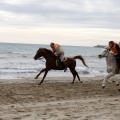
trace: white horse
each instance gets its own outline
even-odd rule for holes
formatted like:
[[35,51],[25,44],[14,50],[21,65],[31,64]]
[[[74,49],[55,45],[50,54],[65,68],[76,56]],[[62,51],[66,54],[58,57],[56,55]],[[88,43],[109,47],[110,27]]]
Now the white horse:
[[[109,78],[119,73],[119,66],[117,64],[116,58],[113,52],[108,49],[110,48],[106,46],[102,51],[100,55],[97,56],[100,58],[101,58],[105,57],[106,59],[107,66],[107,70],[108,74],[104,77],[104,79],[102,83],[102,88],[105,88],[106,82],[106,80],[107,82]],[[117,82],[117,87],[119,84],[119,82]]]

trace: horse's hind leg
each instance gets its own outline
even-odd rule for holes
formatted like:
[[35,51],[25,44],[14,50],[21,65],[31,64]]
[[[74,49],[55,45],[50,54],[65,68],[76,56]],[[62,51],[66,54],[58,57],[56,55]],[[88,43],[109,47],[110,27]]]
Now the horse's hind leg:
[[82,84],[82,81],[81,81],[77,71],[76,72],[79,82],[80,80]]
[[73,76],[73,82],[71,83],[74,83],[76,76],[77,75],[75,69],[71,69],[70,67],[70,70]]
[[41,81],[38,85],[41,85],[45,78],[48,72],[48,70],[45,70],[45,73]]

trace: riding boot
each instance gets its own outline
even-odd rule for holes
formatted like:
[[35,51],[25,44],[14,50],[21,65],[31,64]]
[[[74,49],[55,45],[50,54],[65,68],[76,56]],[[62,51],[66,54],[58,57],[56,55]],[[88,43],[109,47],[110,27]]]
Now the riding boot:
[[64,62],[62,61],[61,63],[64,69],[64,72],[68,71],[67,70],[67,68]]

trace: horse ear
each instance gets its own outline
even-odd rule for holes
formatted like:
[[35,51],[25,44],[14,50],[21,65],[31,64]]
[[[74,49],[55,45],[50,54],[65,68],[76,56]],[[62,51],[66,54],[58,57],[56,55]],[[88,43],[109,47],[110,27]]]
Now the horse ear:
[[41,51],[45,49],[43,48],[39,48],[40,51],[41,49]]
[[38,51],[41,51],[41,48],[39,48]]

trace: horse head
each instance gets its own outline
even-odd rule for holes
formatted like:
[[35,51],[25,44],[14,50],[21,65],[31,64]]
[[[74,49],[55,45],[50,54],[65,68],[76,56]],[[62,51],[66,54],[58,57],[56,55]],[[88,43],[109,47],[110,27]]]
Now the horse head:
[[103,49],[99,55],[97,56],[100,58],[107,57],[109,55],[110,51],[108,46],[107,46],[104,48]]
[[43,51],[42,53],[43,48],[39,48],[37,51],[35,56],[34,57],[35,61],[36,60],[41,57],[43,56]]
[[51,60],[51,56],[52,57],[56,58],[55,54],[50,50],[45,48],[39,48],[38,51],[37,51],[35,56],[34,57],[35,61],[36,60],[41,57],[43,56],[44,57],[47,59],[48,58],[49,59],[50,58]]

